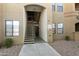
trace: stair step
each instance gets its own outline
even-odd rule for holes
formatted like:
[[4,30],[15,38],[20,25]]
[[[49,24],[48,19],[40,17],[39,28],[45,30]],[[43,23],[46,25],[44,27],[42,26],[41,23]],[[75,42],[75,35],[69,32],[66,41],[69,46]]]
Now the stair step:
[[31,39],[35,37],[33,37],[25,37],[25,39]]
[[34,40],[34,38],[25,38],[25,40]]
[[26,44],[31,43],[29,44],[34,43],[35,34],[35,30],[34,27],[35,29],[33,22],[31,21],[32,22],[27,22],[27,29],[25,34],[26,36],[25,37],[24,44]]
[[34,33],[30,34],[27,34],[27,36],[31,36],[36,34]]
[[25,37],[25,40],[30,39],[28,40],[33,39],[36,37]]
[[34,44],[34,42],[24,42],[24,44]]
[[24,42],[31,42],[35,40],[33,40],[24,40]]
[[28,40],[26,39],[30,40],[34,39],[34,37],[25,37],[25,40]]

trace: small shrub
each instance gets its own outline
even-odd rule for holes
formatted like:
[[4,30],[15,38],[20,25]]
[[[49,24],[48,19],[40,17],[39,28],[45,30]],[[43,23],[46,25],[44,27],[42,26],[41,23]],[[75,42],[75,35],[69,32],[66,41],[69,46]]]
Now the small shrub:
[[76,47],[79,48],[79,45]]
[[1,49],[3,45],[1,44],[3,43],[0,43],[0,47]]
[[69,36],[65,36],[65,40],[68,41],[70,40],[70,37]]
[[11,47],[13,44],[13,39],[11,38],[6,38],[5,41],[4,46],[7,48]]

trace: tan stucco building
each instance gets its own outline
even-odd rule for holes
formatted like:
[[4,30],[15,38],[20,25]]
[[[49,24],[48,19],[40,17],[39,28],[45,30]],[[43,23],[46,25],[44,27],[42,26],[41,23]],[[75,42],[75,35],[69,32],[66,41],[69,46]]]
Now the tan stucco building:
[[[4,42],[4,41],[6,37],[10,37],[10,38],[13,38],[14,41],[14,44],[24,44],[25,37],[26,35],[25,34],[27,29],[27,20],[28,20],[27,13],[26,13],[27,11],[32,11],[32,12],[40,12],[41,14],[40,14],[39,27],[41,28],[39,29],[39,35],[43,40],[45,40],[46,42],[53,42],[54,40],[61,40],[61,39],[64,39],[65,36],[70,36],[70,38],[71,40],[78,40],[79,39],[79,36],[78,35],[79,35],[78,28],[76,28],[76,30],[75,29],[76,26],[75,25],[76,25],[76,23],[78,23],[79,21],[77,16],[78,16],[78,7],[75,7],[75,6],[78,6],[79,4],[75,4],[75,3],[62,3],[62,4],[58,4],[56,3],[54,4],[54,3],[44,3],[43,5],[42,3],[38,4],[35,3],[35,4],[28,4],[28,3],[24,4],[23,3],[20,4],[20,3],[18,4],[18,3],[12,3],[10,4],[10,3],[7,3],[5,4],[5,3],[0,4],[0,42]],[[7,21],[11,21],[12,22],[12,24],[15,24],[16,26],[15,26],[14,27],[12,26],[12,28],[16,28],[16,26],[19,28],[17,30],[14,30],[12,29],[12,33],[10,33],[11,31],[10,31],[9,34],[7,33],[8,32],[8,30],[11,30],[7,28],[9,26],[7,25],[8,23]],[[17,23],[17,25],[15,23]],[[17,32],[17,34],[15,32]],[[12,33],[14,33],[13,35]],[[10,34],[12,35],[10,36]],[[16,22],[16,21],[18,21]],[[77,26],[77,27],[79,27]],[[13,32],[13,31],[15,31]],[[77,30],[77,31],[76,31]]]

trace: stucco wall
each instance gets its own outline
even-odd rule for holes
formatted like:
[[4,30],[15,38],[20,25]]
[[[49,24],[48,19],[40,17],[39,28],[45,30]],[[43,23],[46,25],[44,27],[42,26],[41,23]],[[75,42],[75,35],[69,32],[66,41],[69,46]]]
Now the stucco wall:
[[[55,11],[54,11],[52,16],[53,18],[53,22],[52,23],[56,24],[56,33],[54,34],[53,35],[54,40],[59,40],[64,38],[64,34],[65,33],[61,34],[57,33],[58,29],[57,28],[57,24],[62,23],[64,26],[64,3],[63,6],[63,12],[58,12],[57,9],[57,3],[55,6]],[[64,32],[64,28],[63,31]]]
[[75,31],[74,36],[75,41],[79,41],[79,32],[76,32]]
[[3,4],[3,21],[4,25],[3,23],[4,29],[3,27],[4,32],[3,30],[4,34],[4,38],[6,38],[5,35],[5,20],[18,20],[20,23],[20,29],[19,33],[20,31],[19,36],[15,37],[12,37],[14,41],[15,44],[23,44],[24,39],[23,41],[23,39],[24,35],[23,37],[24,33],[23,30],[24,32],[24,28],[25,24],[24,23],[26,19],[24,16],[25,16],[24,13],[24,6],[20,4]]
[[[13,4],[12,3],[11,4],[7,4],[8,3],[0,5],[1,7],[0,7],[0,12],[2,12],[0,14],[2,13],[2,15],[1,15],[2,19],[0,20],[1,21],[1,24],[0,27],[1,27],[0,30],[2,31],[0,32],[0,37],[2,40],[5,40],[6,37],[5,37],[5,20],[19,20],[20,21],[20,35],[18,37],[12,37],[14,39],[15,44],[23,44],[24,41],[24,36],[25,36],[25,28],[26,28],[26,24],[27,22],[26,21],[27,19],[26,19],[25,10],[24,7],[25,5],[29,5],[29,4],[17,4],[17,3]],[[51,14],[53,14],[51,12],[52,11],[52,8],[51,7],[52,7],[51,4],[39,4],[38,2],[37,5],[40,5],[44,7],[47,9],[47,17],[43,19],[47,19],[48,20],[48,24],[53,23],[51,22],[52,21],[52,15]],[[51,35],[52,33],[49,33],[49,31],[47,31],[48,29],[45,29],[48,26],[44,27],[43,31],[44,31],[44,34],[43,33],[44,36],[43,39],[46,39],[46,41],[51,42],[53,40],[52,35]],[[45,34],[47,33],[45,31],[47,31],[48,32],[48,35],[44,35]],[[47,38],[47,36],[49,37]],[[44,25],[45,26],[45,24]],[[46,30],[44,31],[44,30]],[[49,36],[50,35],[50,37]],[[47,22],[47,21],[46,21]],[[3,28],[2,28],[3,27]],[[2,28],[2,29],[1,28]],[[50,31],[51,32],[51,31]]]
[[[53,22],[52,23],[58,24],[59,23],[63,23],[64,27],[63,32],[64,30],[63,34],[54,34],[54,39],[58,39],[56,40],[60,39],[64,39],[66,37],[64,36],[69,36],[71,40],[74,40],[74,36],[75,28],[75,23],[78,22],[79,22],[79,20],[76,19],[75,12],[76,12],[75,9],[75,4],[73,3],[64,3],[63,6],[63,12],[56,12],[58,11],[53,12]],[[56,8],[56,10],[57,10],[57,9]]]
[[[54,39],[52,30],[49,30],[47,26],[47,25],[51,24],[52,26],[52,23],[63,23],[64,25],[64,32],[61,36],[60,34],[55,35],[55,39],[64,39],[64,36],[68,35],[72,38],[70,39],[73,39],[73,32],[75,32],[75,23],[78,22],[79,22],[79,20],[76,19],[76,16],[65,17],[64,15],[66,15],[64,13],[71,12],[71,11],[75,11],[75,7],[74,3],[65,3],[63,4],[64,8],[63,6],[64,10],[63,13],[61,13],[55,12],[53,14],[52,9],[52,3],[49,4],[49,3],[42,4],[38,3],[35,4],[43,6],[46,8],[46,12],[45,10],[43,14],[42,15],[44,16],[40,16],[43,18],[40,18],[45,20],[41,20],[46,22],[44,25],[42,21],[43,26],[42,27],[44,28],[40,29],[44,31],[42,32],[41,30],[42,34],[42,38],[49,42],[53,42],[53,37]],[[9,20],[7,19],[12,20],[19,20],[20,22],[20,35],[17,37],[13,37],[15,41],[15,44],[23,44],[24,40],[25,30],[27,21],[26,23],[27,18],[26,20],[26,18],[24,6],[27,5],[31,5],[29,4],[0,4],[0,20],[1,18],[0,23],[1,24],[0,27],[1,27],[0,30],[0,41],[2,41],[5,37],[6,39],[5,34],[5,20]],[[45,21],[46,18],[47,21]],[[46,34],[48,35],[43,35]],[[46,32],[47,30],[47,34]],[[46,15],[43,15],[44,14]]]
[[47,9],[44,9],[42,12],[41,17],[40,15],[40,20],[39,24],[40,30],[39,28],[40,37],[47,42],[48,42],[47,35]]
[[[48,8],[47,12],[48,22],[47,21],[48,25],[52,25],[53,21],[53,17],[52,8],[52,4],[53,3],[49,4],[47,10]],[[52,32],[53,34],[52,29],[53,28],[49,29],[48,30],[48,34],[47,32],[48,36],[48,42],[53,42],[53,36]]]
[[3,42],[4,37],[3,30],[3,15],[2,10],[3,12],[2,8],[2,4],[0,4],[0,43]]
[[[74,40],[74,36],[75,28],[75,21],[77,21],[76,18],[76,16],[72,15],[73,16],[65,17],[64,18],[64,36],[68,35],[69,37],[70,35],[71,40]],[[75,13],[75,4],[71,3],[70,4],[68,3],[66,4],[64,4],[64,13],[68,13],[72,14],[74,11]],[[70,12],[71,12],[72,13],[70,13]]]

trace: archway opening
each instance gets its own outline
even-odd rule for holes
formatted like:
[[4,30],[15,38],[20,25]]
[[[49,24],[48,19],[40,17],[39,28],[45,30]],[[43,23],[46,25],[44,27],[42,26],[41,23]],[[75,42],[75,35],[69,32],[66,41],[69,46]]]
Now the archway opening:
[[[26,27],[25,41],[24,41],[26,44],[28,41],[29,43],[31,42],[31,43],[34,43],[34,42],[39,42],[40,40],[39,39],[41,39],[41,36],[39,32],[40,32],[40,17],[41,17],[41,13],[43,12],[44,9],[45,8],[39,5],[34,5],[32,4],[32,5],[27,5],[24,7],[25,8],[25,12],[26,12],[26,18],[28,19],[26,21],[27,21],[27,26]],[[44,41],[42,40],[44,42]],[[38,39],[37,39],[38,38]]]
[[79,23],[76,23],[75,26],[75,32],[79,32]]
[[[41,15],[41,12],[35,12],[35,11],[26,11],[27,14],[27,21],[28,23],[27,24],[32,24],[32,27],[34,26],[34,31],[35,31],[34,33],[35,33],[35,38],[39,37],[39,21],[40,21],[40,15]],[[33,23],[33,24],[32,24]],[[29,31],[28,31],[29,32]]]

